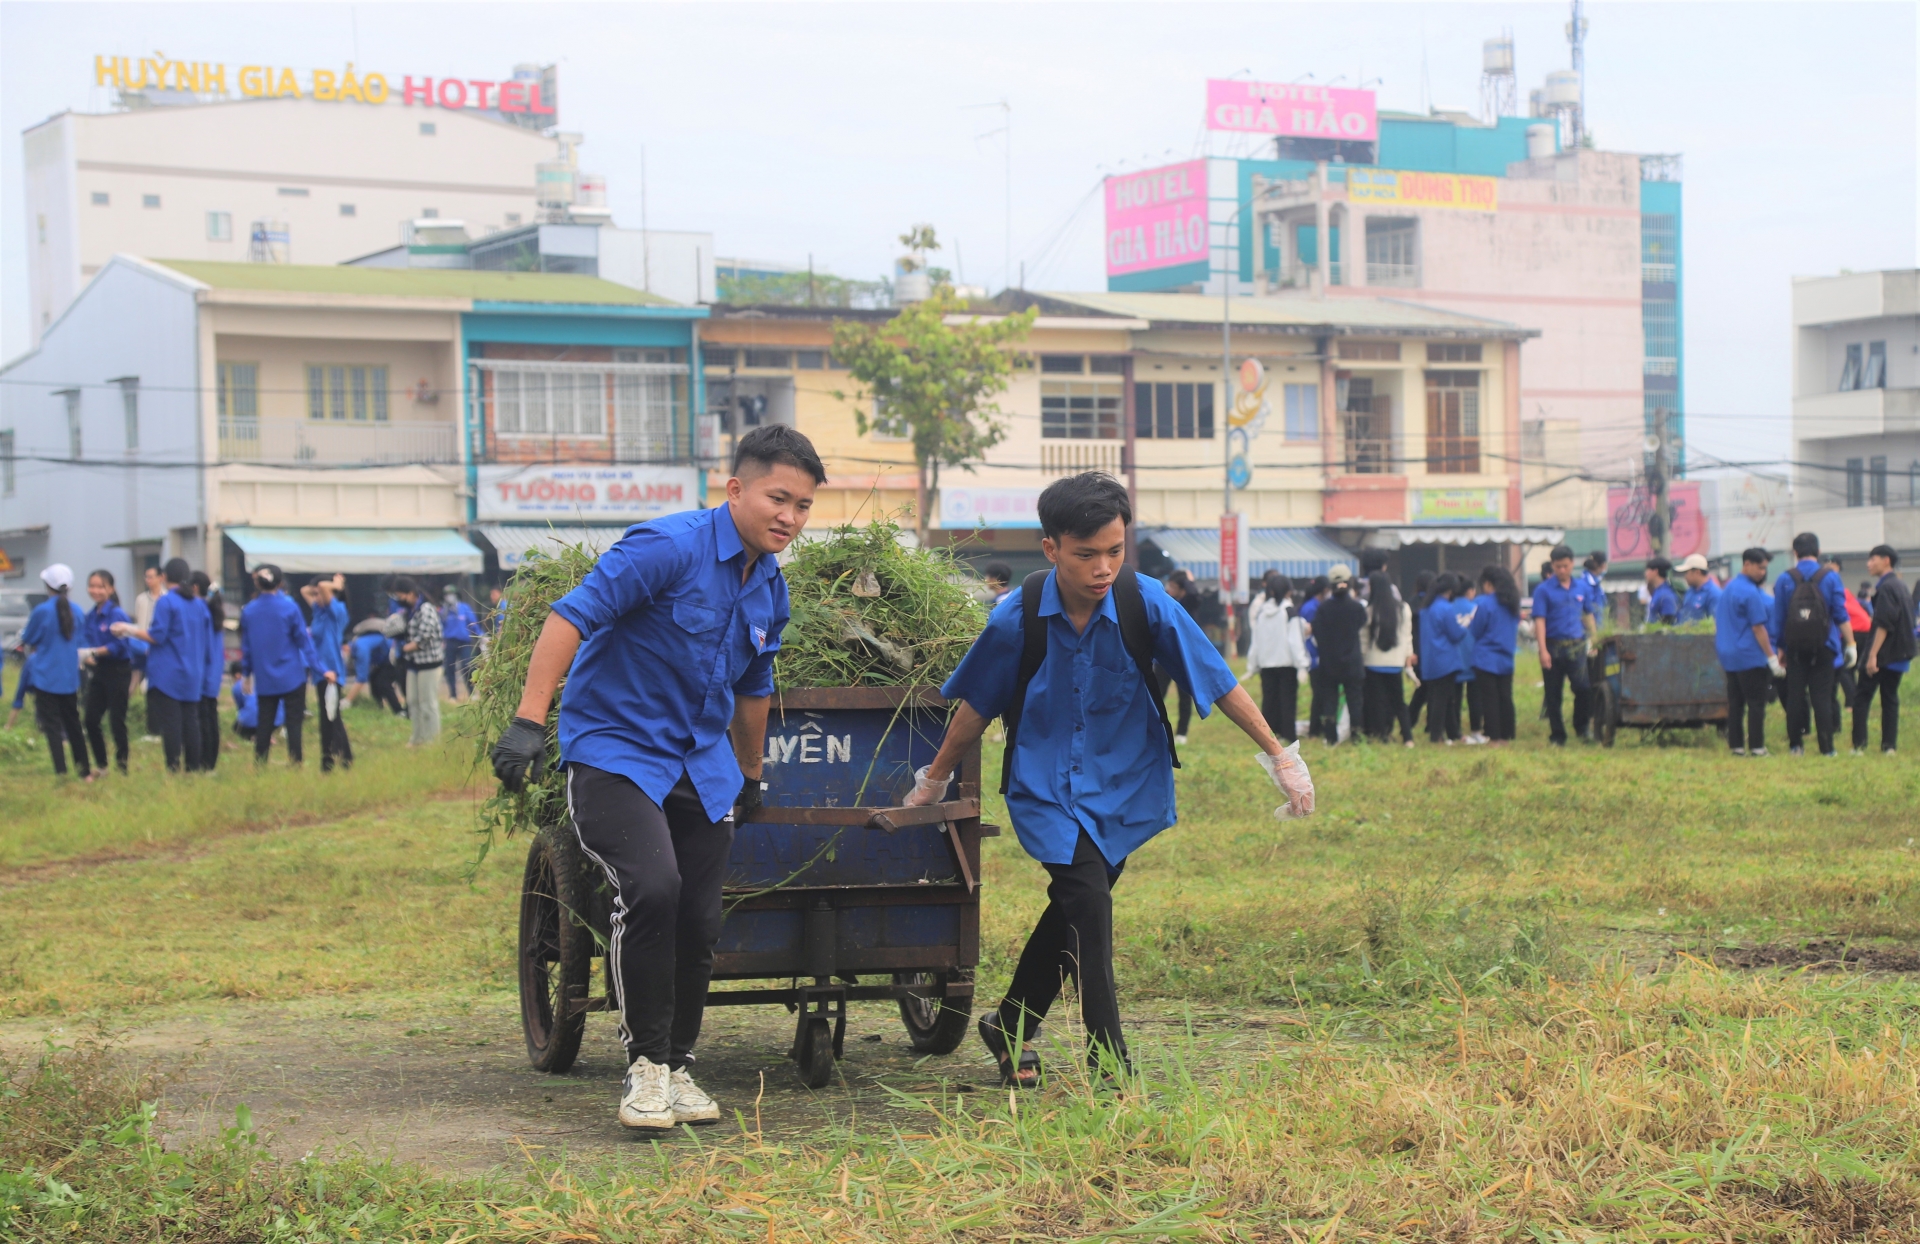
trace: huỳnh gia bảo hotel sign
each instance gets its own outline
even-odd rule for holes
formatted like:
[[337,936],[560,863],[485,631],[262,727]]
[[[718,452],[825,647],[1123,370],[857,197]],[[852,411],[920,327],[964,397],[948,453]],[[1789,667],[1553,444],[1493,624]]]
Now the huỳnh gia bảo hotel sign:
[[300,71],[289,67],[255,64],[236,66],[174,59],[159,53],[146,57],[94,56],[95,86],[113,86],[123,91],[170,90],[192,94],[252,98],[309,98],[324,102],[399,103],[432,107],[546,115],[555,114],[554,101],[543,98],[541,81],[530,79],[473,79],[404,75],[397,84],[379,72],[359,73],[351,62],[340,71],[317,69]]

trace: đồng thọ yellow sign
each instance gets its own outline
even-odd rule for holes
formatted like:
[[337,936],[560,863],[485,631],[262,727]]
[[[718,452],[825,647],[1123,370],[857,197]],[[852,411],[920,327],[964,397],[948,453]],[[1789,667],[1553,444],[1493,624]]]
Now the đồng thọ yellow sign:
[[1414,172],[1350,166],[1347,170],[1348,198],[1350,202],[1415,207],[1425,207],[1492,212],[1497,211],[1498,180],[1492,177],[1447,173]]

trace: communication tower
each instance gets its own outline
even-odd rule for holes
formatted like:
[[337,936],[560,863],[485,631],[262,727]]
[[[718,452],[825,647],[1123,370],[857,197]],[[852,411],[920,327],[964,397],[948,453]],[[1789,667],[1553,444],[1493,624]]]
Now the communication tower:
[[1571,68],[1575,78],[1576,91],[1571,110],[1570,145],[1577,147],[1584,145],[1586,133],[1585,128],[1584,87],[1585,79],[1584,46],[1588,25],[1584,12],[1583,0],[1572,0],[1570,19],[1566,28],[1571,54]]
[[1498,117],[1517,115],[1518,95],[1513,33],[1509,28],[1498,38],[1486,40],[1483,46],[1483,72],[1481,86],[1481,106],[1483,116],[1489,125],[1497,123]]

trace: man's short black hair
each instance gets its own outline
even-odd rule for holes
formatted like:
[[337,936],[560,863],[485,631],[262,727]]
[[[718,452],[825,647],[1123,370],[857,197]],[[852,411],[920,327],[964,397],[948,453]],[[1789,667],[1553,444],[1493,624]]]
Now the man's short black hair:
[[1820,551],[1820,544],[1818,536],[1811,532],[1801,532],[1794,537],[1792,543],[1792,550],[1797,558],[1818,558]]
[[189,582],[191,574],[190,564],[183,558],[176,557],[168,560],[162,571],[165,581],[170,584],[179,585]]
[[1389,554],[1387,550],[1381,549],[1366,549],[1361,552],[1359,560],[1360,573],[1363,578],[1368,576],[1377,571],[1382,571],[1387,567],[1389,560]]
[[1671,561],[1663,557],[1654,557],[1647,561],[1646,568],[1659,574],[1663,580],[1670,578],[1673,567]]
[[750,462],[765,469],[784,464],[811,474],[816,484],[825,484],[828,480],[823,464],[809,439],[795,428],[780,424],[767,424],[754,429],[740,438],[734,452],[731,472],[734,477],[742,477],[742,468]]
[[1586,563],[1590,568],[1597,568],[1606,566],[1611,561],[1606,551],[1602,550],[1595,550],[1589,554]]
[[417,583],[412,577],[402,575],[393,577],[389,585],[389,594],[393,596],[410,595],[419,595],[419,587]]
[[1054,482],[1044,490],[1038,500],[1037,511],[1044,537],[1059,540],[1064,534],[1083,539],[1092,537],[1117,519],[1128,525],[1134,520],[1126,488],[1114,476],[1101,472],[1086,472]]
[[1002,583],[1011,583],[1012,569],[1004,562],[994,561],[986,563],[982,570],[983,578],[987,580],[996,580]]
[[1561,544],[1555,546],[1551,551],[1549,557],[1550,564],[1563,560],[1572,560],[1575,555],[1573,551],[1568,545]]
[[1745,549],[1742,555],[1743,563],[1767,565],[1771,562],[1772,556],[1768,550],[1762,547],[1755,546]]
[[1868,554],[1869,557],[1883,557],[1892,565],[1897,566],[1899,562],[1899,555],[1891,545],[1881,544],[1873,547]]

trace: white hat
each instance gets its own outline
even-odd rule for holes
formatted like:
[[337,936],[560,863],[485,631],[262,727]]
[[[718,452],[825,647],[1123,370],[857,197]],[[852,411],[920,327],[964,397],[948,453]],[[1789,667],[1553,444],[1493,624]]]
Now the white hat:
[[1707,560],[1703,555],[1695,553],[1684,559],[1679,565],[1678,570],[1683,573],[1696,570],[1702,573],[1709,573],[1709,566]]
[[55,563],[49,565],[40,572],[40,577],[45,585],[54,592],[69,589],[73,581],[73,574],[70,567],[63,563]]

